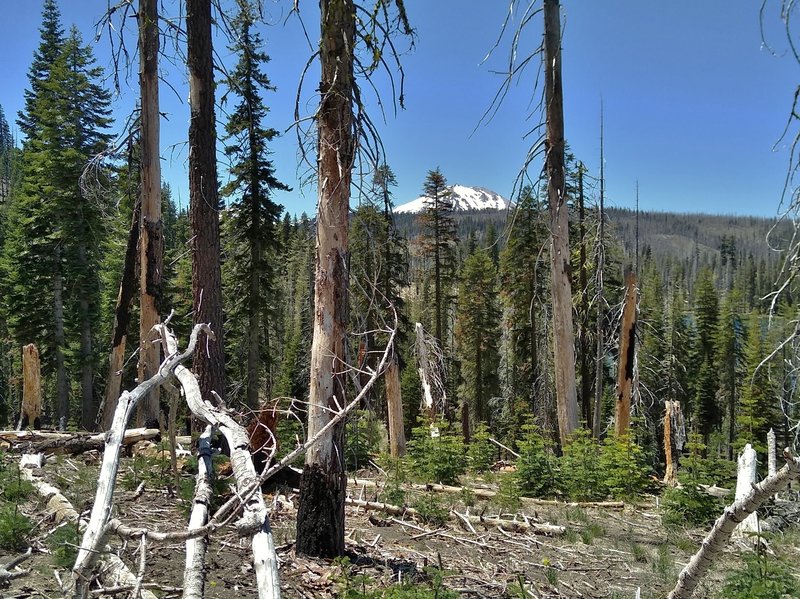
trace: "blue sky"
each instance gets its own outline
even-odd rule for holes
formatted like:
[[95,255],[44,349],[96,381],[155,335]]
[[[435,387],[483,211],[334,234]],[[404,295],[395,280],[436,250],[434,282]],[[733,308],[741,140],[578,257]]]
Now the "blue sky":
[[[677,0],[659,3],[639,0],[562,1],[566,137],[573,152],[596,176],[599,171],[599,98],[604,102],[607,194],[611,206],[634,207],[636,180],[640,189],[640,208],[648,210],[776,215],[789,157],[786,143],[779,142],[797,83],[798,64],[787,53],[776,0],[768,0],[766,35],[777,55],[763,47],[759,27],[759,3],[748,0]],[[395,198],[397,205],[418,196],[427,170],[439,166],[450,183],[484,186],[509,196],[531,140],[522,136],[540,121],[535,109],[541,92],[533,90],[536,69],[527,69],[490,123],[475,128],[502,80],[491,71],[504,68],[508,54],[508,37],[484,65],[480,63],[495,42],[508,7],[507,0],[405,0],[416,33],[416,48],[402,57],[406,75],[406,111],[387,111],[385,122],[370,100],[373,116],[381,131],[388,161],[398,179]],[[261,30],[273,61],[266,68],[278,91],[267,96],[273,128],[289,130],[294,120],[294,102],[299,76],[311,50],[296,16],[286,19],[292,0],[263,0],[268,22]],[[39,41],[40,1],[4,1],[0,29],[0,54],[3,58],[0,102],[10,122],[20,110],[31,56]],[[168,116],[162,127],[163,175],[181,202],[187,203],[186,147],[188,115],[185,68],[162,61],[163,75],[176,91],[162,85],[162,109]],[[314,184],[301,185],[296,136],[291,129],[272,145],[277,175],[295,190],[275,196],[291,213],[313,212],[317,194]],[[87,41],[94,41],[96,25],[108,2],[93,0],[60,0],[65,28],[75,22]],[[136,98],[136,64],[115,103],[119,128]],[[300,9],[313,43],[317,29],[316,1],[301,0]],[[317,71],[309,72],[300,115],[313,113]],[[109,66],[109,45],[107,32],[94,47],[100,65]],[[524,50],[534,48],[542,37],[538,22],[526,32]],[[166,16],[180,16],[176,0],[164,0]],[[391,106],[383,77],[378,78],[386,106]],[[126,38],[130,49],[136,44],[131,21]],[[229,52],[219,42],[216,48],[223,60],[230,61]],[[220,128],[225,115],[219,110]]]

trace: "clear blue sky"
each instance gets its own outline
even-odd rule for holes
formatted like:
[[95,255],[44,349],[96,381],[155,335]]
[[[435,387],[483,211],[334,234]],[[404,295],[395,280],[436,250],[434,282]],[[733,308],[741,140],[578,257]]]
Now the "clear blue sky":
[[[601,95],[605,106],[606,175],[609,204],[632,208],[638,179],[641,208],[650,210],[775,215],[789,158],[788,148],[778,143],[797,83],[798,64],[787,55],[776,0],[768,0],[767,34],[778,55],[763,49],[759,27],[759,3],[751,0],[676,0],[669,2],[563,0],[565,131],[573,152],[596,176],[599,171],[599,107]],[[397,205],[418,196],[426,171],[439,165],[450,183],[485,186],[508,197],[530,142],[522,137],[540,118],[532,113],[540,94],[532,95],[536,69],[529,69],[513,88],[493,120],[472,133],[502,80],[490,71],[504,67],[508,51],[508,37],[486,65],[479,64],[494,43],[508,7],[508,0],[406,0],[409,16],[418,33],[415,51],[403,56],[406,78],[406,110],[395,115],[388,109],[385,123],[375,109],[372,113],[381,130],[389,161],[399,181],[395,196]],[[264,0],[265,11],[272,24],[261,29],[272,61],[266,68],[279,91],[268,96],[273,127],[283,131],[292,125],[297,79],[311,51],[296,17],[284,21],[292,0]],[[39,41],[41,2],[2,0],[3,18],[0,22],[0,55],[2,62],[0,102],[11,122],[20,108],[32,54]],[[187,203],[186,147],[188,115],[185,68],[163,61],[164,76],[178,92],[162,86],[162,110],[169,116],[162,126],[164,174],[180,201]],[[317,195],[314,185],[300,186],[296,137],[291,130],[273,145],[276,174],[296,190],[275,196],[291,213],[313,212]],[[87,41],[94,41],[95,25],[108,4],[99,0],[60,0],[65,29],[75,22]],[[136,97],[136,64],[115,103],[120,128]],[[312,43],[318,30],[315,0],[299,1]],[[319,77],[311,71],[301,106],[303,116],[314,112],[312,93]],[[109,44],[106,32],[94,48],[100,64],[109,66]],[[539,23],[527,30],[526,49],[539,44],[541,33]],[[167,17],[180,15],[177,0],[165,0]],[[129,49],[136,45],[132,21],[126,34]],[[231,60],[226,47],[216,47],[224,60]]]

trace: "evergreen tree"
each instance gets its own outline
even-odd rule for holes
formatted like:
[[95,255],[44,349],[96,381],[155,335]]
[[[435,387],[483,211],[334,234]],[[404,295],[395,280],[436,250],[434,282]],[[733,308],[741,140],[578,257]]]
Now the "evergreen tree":
[[261,67],[270,59],[262,50],[263,45],[260,35],[252,29],[257,17],[256,10],[249,0],[237,0],[238,12],[231,25],[237,40],[231,48],[239,59],[227,82],[229,88],[239,99],[226,125],[228,140],[225,151],[232,164],[230,169],[231,179],[222,190],[222,195],[235,197],[230,209],[229,225],[224,230],[228,233],[232,253],[225,264],[230,271],[226,321],[229,327],[230,345],[236,358],[228,362],[230,370],[236,371],[244,363],[244,373],[236,372],[227,380],[245,380],[245,403],[252,408],[257,407],[259,395],[272,397],[272,349],[270,331],[276,317],[277,303],[274,265],[278,239],[277,228],[282,208],[270,198],[274,190],[289,190],[275,176],[267,145],[279,134],[276,130],[265,125],[268,110],[263,101],[262,92],[275,90]]
[[703,436],[705,444],[709,445],[710,435],[713,429],[721,424],[721,416],[717,403],[717,392],[719,385],[718,371],[715,366],[714,343],[719,315],[719,304],[717,292],[714,286],[712,269],[705,267],[700,270],[695,286],[695,324],[697,339],[696,352],[694,362],[699,365],[694,381],[695,401],[693,412],[694,425],[697,432]]
[[769,428],[775,424],[775,405],[773,399],[773,389],[769,376],[769,365],[763,362],[767,354],[764,344],[764,336],[761,319],[756,312],[752,312],[749,319],[745,348],[745,373],[741,395],[736,416],[736,438],[733,446],[738,452],[749,442],[762,455],[766,450],[766,436]]
[[489,400],[499,394],[499,364],[500,312],[497,300],[497,273],[488,250],[478,250],[468,257],[463,265],[458,301],[456,323],[456,342],[462,382],[459,393],[462,403],[462,425],[465,441],[469,441],[471,427],[476,423],[488,422],[491,427],[493,418],[489,408]]
[[448,332],[449,310],[456,265],[456,229],[453,214],[453,206],[452,193],[443,174],[438,168],[428,172],[423,187],[424,209],[420,217],[420,223],[422,230],[422,247],[431,272],[434,290],[433,317],[434,333],[436,338],[443,347],[448,347]]
[[[110,136],[103,131],[110,125],[109,94],[97,83],[103,72],[95,66],[90,48],[83,45],[77,30],[73,28],[53,63],[44,71],[38,61],[50,48],[38,52],[29,76],[31,86],[25,102],[32,110],[19,120],[27,134],[21,160],[21,189],[12,202],[2,263],[7,282],[8,325],[12,336],[18,345],[34,341],[40,346],[47,372],[56,371],[56,397],[59,422],[64,425],[69,412],[66,368],[67,336],[79,339],[74,366],[81,371],[81,423],[87,428],[93,426],[96,408],[92,377],[96,364],[94,345],[100,301],[99,283],[100,245],[104,196],[83,184],[81,176],[90,159],[106,149]],[[53,31],[60,31],[56,13],[48,12],[51,3],[46,3],[43,45],[47,43]],[[43,71],[48,79],[38,79]]]
[[720,399],[727,410],[728,428],[728,458],[733,459],[733,446],[735,433],[737,396],[742,383],[743,349],[744,328],[740,312],[740,299],[737,291],[729,291],[726,295],[722,304],[715,337],[715,360],[719,375],[720,390],[719,391]]

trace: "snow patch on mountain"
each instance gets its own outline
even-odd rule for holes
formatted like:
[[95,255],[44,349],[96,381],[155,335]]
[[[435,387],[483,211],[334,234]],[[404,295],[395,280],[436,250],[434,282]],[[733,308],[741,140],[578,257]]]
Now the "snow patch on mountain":
[[[473,187],[455,184],[451,188],[455,211],[486,210],[502,211],[508,208],[509,202],[497,193],[482,187]],[[422,196],[394,208],[394,213],[419,213],[424,211],[426,196]]]

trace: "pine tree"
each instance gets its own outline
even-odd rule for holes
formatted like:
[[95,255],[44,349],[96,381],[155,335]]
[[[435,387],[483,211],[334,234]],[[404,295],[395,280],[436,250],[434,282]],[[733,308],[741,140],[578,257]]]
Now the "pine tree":
[[740,312],[740,299],[737,291],[729,291],[726,295],[722,304],[715,334],[715,361],[719,373],[720,393],[720,399],[727,410],[728,426],[728,458],[733,460],[733,446],[735,438],[737,396],[742,384],[742,376],[744,341],[744,328]]
[[696,352],[694,361],[699,367],[694,381],[695,401],[693,412],[695,429],[704,437],[704,441],[708,446],[711,432],[721,423],[721,417],[717,402],[717,392],[719,385],[718,371],[715,366],[714,342],[719,316],[719,306],[718,295],[713,283],[713,273],[710,268],[705,267],[700,270],[695,285],[695,324],[697,339]]
[[736,436],[733,448],[740,450],[748,443],[752,444],[756,451],[763,454],[766,450],[766,435],[770,427],[775,425],[775,408],[772,385],[768,374],[769,364],[762,363],[766,356],[761,318],[756,312],[752,312],[749,319],[745,347],[745,372],[741,394],[736,415]]
[[462,426],[465,442],[469,441],[471,428],[476,423],[487,422],[491,427],[494,419],[489,408],[490,399],[499,395],[499,366],[500,312],[497,300],[497,273],[488,250],[478,250],[469,256],[464,263],[459,291],[456,322],[456,342],[462,382],[460,387],[459,396],[462,402]]
[[[95,406],[92,375],[95,366],[94,345],[99,307],[99,236],[101,232],[104,197],[82,184],[81,175],[88,161],[106,148],[110,137],[104,131],[109,125],[109,94],[96,82],[103,72],[95,66],[91,50],[83,45],[74,27],[68,39],[62,41],[56,59],[44,69],[39,61],[53,50],[48,47],[37,52],[29,77],[31,88],[26,95],[26,106],[31,109],[20,120],[20,125],[27,134],[21,160],[21,187],[11,203],[2,263],[7,285],[8,326],[16,344],[34,342],[41,348],[46,372],[56,372],[56,404],[59,423],[65,425],[69,413],[66,353],[68,348],[67,337],[79,339],[76,367],[82,371],[82,424],[87,428],[93,425]],[[53,13],[51,3],[46,3],[42,45],[46,46],[60,27],[57,10]]]
[[230,115],[226,126],[227,142],[225,152],[231,162],[230,181],[222,190],[222,195],[234,197],[226,229],[233,254],[228,261],[230,292],[226,320],[228,324],[230,345],[236,358],[229,362],[229,369],[238,370],[233,365],[245,365],[243,378],[235,371],[229,379],[244,380],[246,392],[245,403],[252,408],[257,407],[259,395],[270,398],[272,394],[272,357],[274,348],[270,341],[278,307],[277,303],[274,264],[279,240],[277,228],[282,208],[271,199],[272,190],[289,190],[275,176],[267,145],[279,134],[276,130],[265,126],[268,110],[263,101],[262,92],[275,90],[261,67],[270,59],[262,50],[263,43],[259,34],[252,29],[257,16],[250,0],[237,0],[238,12],[231,25],[237,42],[230,48],[239,58],[227,81],[228,88],[239,100]]
[[433,312],[434,335],[442,347],[449,347],[448,334],[449,312],[453,284],[455,275],[456,245],[456,228],[452,213],[453,209],[452,193],[443,174],[438,168],[428,172],[423,186],[424,208],[419,220],[422,231],[422,248],[429,265],[434,289]]

